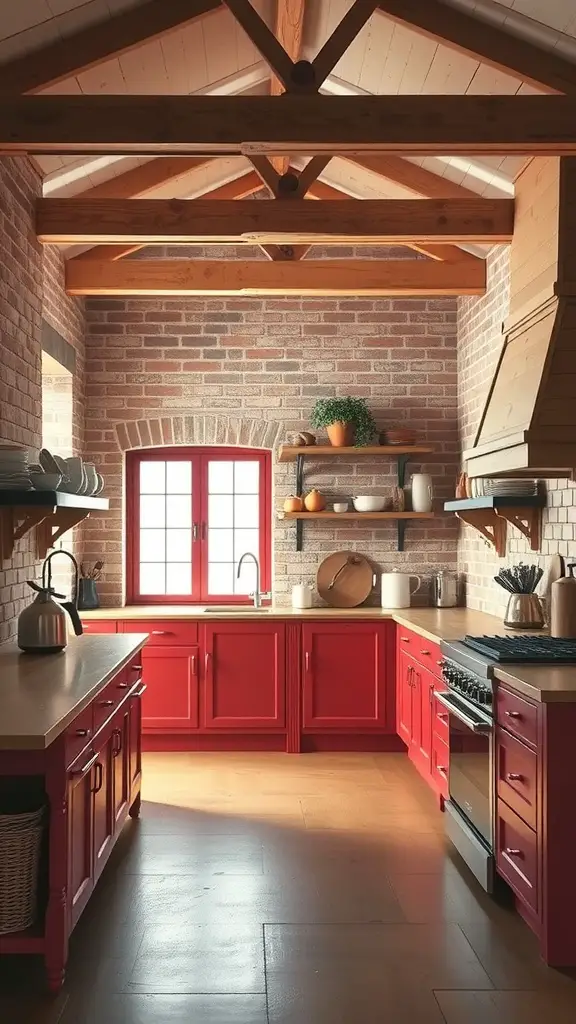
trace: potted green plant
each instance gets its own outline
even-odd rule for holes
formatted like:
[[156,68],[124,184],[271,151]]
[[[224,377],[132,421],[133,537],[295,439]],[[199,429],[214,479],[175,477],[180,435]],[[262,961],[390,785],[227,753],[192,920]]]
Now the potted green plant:
[[369,444],[376,432],[376,425],[365,399],[352,397],[319,399],[315,404],[312,414],[311,421],[314,428],[326,428],[331,444],[336,447],[345,447],[354,445],[360,447]]

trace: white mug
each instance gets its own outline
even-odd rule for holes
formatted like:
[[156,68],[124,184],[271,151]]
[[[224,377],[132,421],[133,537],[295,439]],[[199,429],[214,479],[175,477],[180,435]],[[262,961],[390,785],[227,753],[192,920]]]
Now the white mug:
[[432,477],[426,474],[413,474],[411,480],[411,488],[412,510],[416,512],[430,512],[433,508],[433,500]]

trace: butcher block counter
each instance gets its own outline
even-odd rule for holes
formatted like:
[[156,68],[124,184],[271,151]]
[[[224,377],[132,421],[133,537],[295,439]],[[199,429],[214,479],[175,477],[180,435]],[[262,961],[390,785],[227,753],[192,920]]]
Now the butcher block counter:
[[87,635],[72,639],[65,651],[55,654],[41,655],[23,654],[14,642],[0,646],[0,750],[21,750],[44,749],[50,745],[128,663],[147,641],[147,634],[93,636]]

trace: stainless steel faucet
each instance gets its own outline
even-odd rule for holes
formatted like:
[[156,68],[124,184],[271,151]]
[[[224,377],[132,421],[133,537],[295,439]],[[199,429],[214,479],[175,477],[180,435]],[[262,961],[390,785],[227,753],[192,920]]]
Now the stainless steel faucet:
[[242,565],[245,559],[249,558],[253,560],[256,567],[256,584],[255,591],[249,595],[253,598],[254,608],[259,609],[262,605],[262,599],[271,599],[272,596],[270,592],[260,592],[260,567],[258,558],[251,552],[244,552],[238,561],[237,578],[240,578]]

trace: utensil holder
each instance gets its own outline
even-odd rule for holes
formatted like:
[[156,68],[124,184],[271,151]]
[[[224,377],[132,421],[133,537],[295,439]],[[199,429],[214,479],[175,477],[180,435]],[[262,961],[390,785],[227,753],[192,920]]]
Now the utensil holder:
[[81,578],[78,582],[78,600],[77,605],[79,610],[94,610],[100,608],[100,603],[95,580],[85,578]]
[[504,626],[519,629],[523,628],[538,629],[544,627],[544,617],[542,605],[537,594],[512,593],[509,598],[504,620]]

